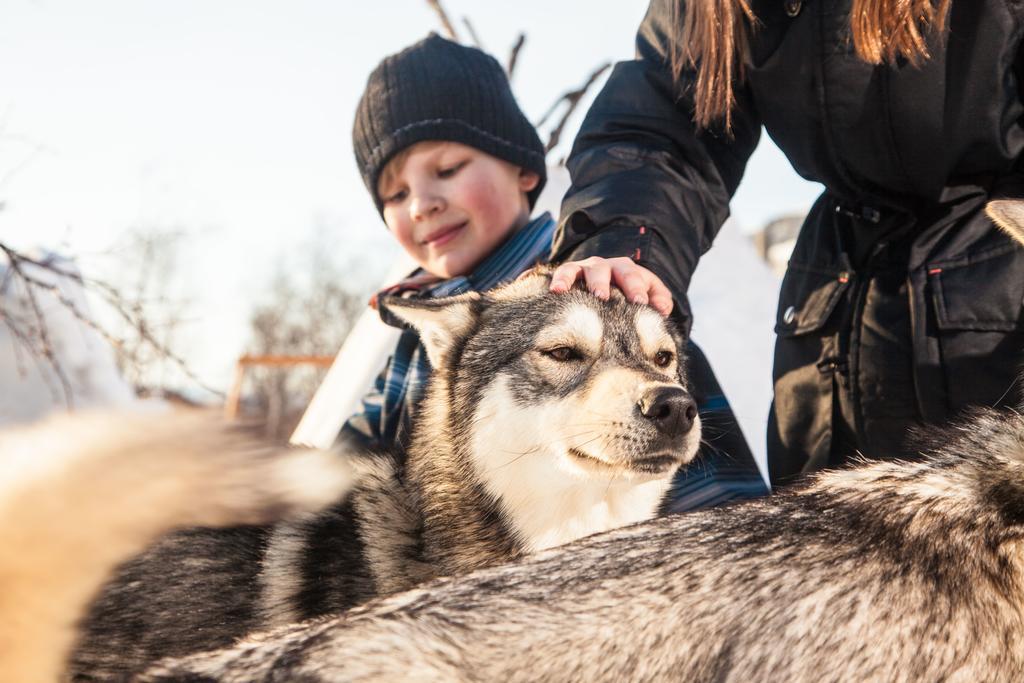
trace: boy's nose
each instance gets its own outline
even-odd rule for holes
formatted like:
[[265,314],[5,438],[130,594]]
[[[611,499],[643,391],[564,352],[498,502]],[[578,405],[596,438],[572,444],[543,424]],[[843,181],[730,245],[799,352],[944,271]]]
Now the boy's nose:
[[410,211],[411,215],[414,220],[420,220],[428,217],[440,211],[444,208],[444,199],[436,194],[431,192],[418,194],[412,198],[410,205]]

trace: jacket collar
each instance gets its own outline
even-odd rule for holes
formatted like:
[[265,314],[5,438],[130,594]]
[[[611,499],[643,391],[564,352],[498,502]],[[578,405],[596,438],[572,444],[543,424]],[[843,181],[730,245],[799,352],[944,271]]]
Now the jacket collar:
[[[439,278],[419,268],[402,280],[377,292],[370,298],[370,306],[378,310],[378,299],[383,296],[399,296],[437,298],[455,295],[470,291],[485,291],[513,279],[530,267],[547,260],[556,223],[548,212],[544,212],[518,230],[488,256],[469,274],[446,279]],[[387,324],[398,327],[406,327],[385,311],[380,311],[381,319]]]

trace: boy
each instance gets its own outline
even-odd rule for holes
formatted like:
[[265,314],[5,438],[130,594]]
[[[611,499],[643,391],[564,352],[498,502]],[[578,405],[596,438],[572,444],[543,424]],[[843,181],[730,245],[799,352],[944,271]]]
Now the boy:
[[[533,265],[547,260],[556,224],[547,212],[531,220],[530,212],[546,180],[544,149],[536,132],[517,105],[502,67],[490,55],[433,35],[382,61],[370,76],[358,108],[353,133],[355,156],[367,187],[391,233],[422,268],[384,293],[436,297],[487,289],[514,278]],[[666,509],[677,512],[768,493],[744,438],[703,354],[691,342],[688,349],[691,386],[707,432],[699,463],[679,473]],[[417,333],[405,330],[387,366],[363,402],[363,410],[347,420],[339,437],[361,447],[405,451],[413,417],[431,370]],[[635,302],[649,303],[667,316],[673,303],[669,293],[659,299],[656,287],[645,280],[631,292],[629,276],[619,278],[619,285]],[[634,263],[598,259],[590,268],[649,274]],[[571,284],[565,265],[559,272],[563,291]],[[594,293],[607,298],[607,289]]]
[[[536,131],[517,105],[502,67],[490,56],[433,34],[404,50],[383,60],[370,76],[358,107],[353,132],[353,146],[362,177],[389,230],[420,267],[412,276],[383,293],[437,297],[490,288],[513,279],[533,265],[547,259],[555,224],[547,212],[531,220],[530,212],[546,180],[545,150]],[[407,445],[412,418],[431,369],[415,331],[402,332],[389,364],[363,402],[363,410],[346,421],[339,437],[364,447],[403,450]]]

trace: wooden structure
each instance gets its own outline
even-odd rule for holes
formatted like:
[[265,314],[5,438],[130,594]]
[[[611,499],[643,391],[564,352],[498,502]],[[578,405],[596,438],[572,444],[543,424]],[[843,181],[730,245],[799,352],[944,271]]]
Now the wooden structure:
[[247,355],[240,356],[237,362],[233,382],[225,402],[224,413],[226,419],[233,419],[237,417],[241,400],[242,387],[245,375],[246,369],[253,366],[284,367],[303,365],[311,365],[319,367],[329,368],[334,360],[334,356],[323,356],[261,355]]

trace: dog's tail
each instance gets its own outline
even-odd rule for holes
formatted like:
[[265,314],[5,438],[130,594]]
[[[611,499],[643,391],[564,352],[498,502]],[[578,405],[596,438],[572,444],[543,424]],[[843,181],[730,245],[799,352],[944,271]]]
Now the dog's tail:
[[77,620],[114,567],[140,551],[159,535],[181,526],[218,526],[269,522],[288,515],[322,508],[343,496],[359,478],[347,460],[327,452],[266,447],[207,416],[191,414],[135,415],[105,415],[55,418],[33,427],[0,434],[0,671],[5,681],[57,681],[74,641]]

